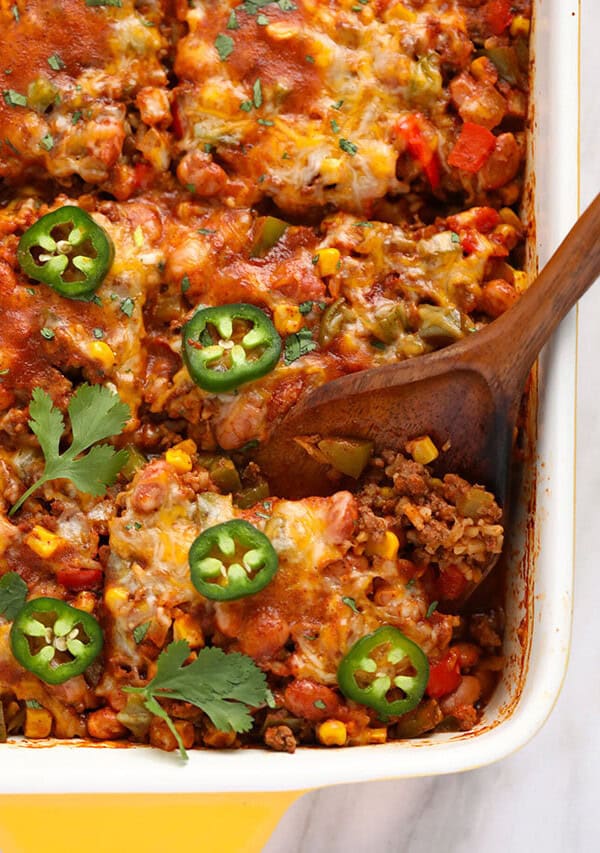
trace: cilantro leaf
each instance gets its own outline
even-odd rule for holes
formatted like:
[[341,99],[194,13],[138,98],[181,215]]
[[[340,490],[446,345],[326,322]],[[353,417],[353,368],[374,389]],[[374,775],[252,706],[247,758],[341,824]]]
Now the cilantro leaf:
[[260,78],[257,78],[253,86],[253,100],[254,106],[258,109],[262,105],[263,101],[261,82]]
[[130,416],[130,408],[121,401],[117,394],[102,386],[90,386],[86,384],[79,387],[69,402],[68,409],[72,431],[72,444],[63,454],[58,453],[60,442],[65,426],[61,412],[55,408],[50,397],[42,388],[37,387],[33,390],[30,412],[29,426],[37,437],[45,457],[45,467],[42,475],[21,497],[11,509],[9,515],[13,515],[33,492],[45,483],[58,478],[68,478],[82,491],[98,496],[104,494],[108,486],[114,483],[119,472],[130,456],[125,449],[117,451],[110,445],[96,445],[84,456],[80,455],[98,441],[120,433]]
[[151,624],[150,620],[136,626],[133,630],[133,634],[134,640],[137,645],[141,644],[145,638]]
[[83,384],[78,389],[71,399],[68,405],[68,411],[71,422],[73,437],[72,451],[75,456],[86,448],[99,441],[121,432],[130,416],[129,407],[121,401],[118,395],[103,386]]
[[218,53],[220,60],[224,62],[229,58],[234,49],[234,40],[229,36],[221,33],[217,35],[215,42],[215,47]]
[[202,710],[219,730],[225,731],[244,732],[250,730],[254,722],[249,709],[266,703],[268,695],[265,675],[248,656],[237,652],[226,654],[222,649],[215,647],[204,647],[192,663],[182,666],[190,653],[190,646],[184,639],[170,644],[161,654],[157,661],[155,677],[143,688],[126,687],[123,691],[142,695],[148,710],[165,720],[178,743],[182,757],[186,758],[187,754],[172,722],[157,700],[161,698],[168,698],[189,702]]
[[343,151],[351,156],[355,156],[358,151],[358,146],[354,143],[344,138],[339,138],[339,146]]
[[437,601],[432,601],[429,606],[426,614],[426,618],[430,618],[434,613],[436,610],[438,606],[439,602],[436,600]]
[[28,593],[28,589],[27,585],[19,575],[15,571],[7,573],[0,578],[0,615],[4,616],[7,620],[13,620],[22,608],[25,603]]
[[286,338],[284,348],[284,362],[287,366],[302,356],[307,354],[317,348],[317,343],[313,340],[311,331],[306,328],[302,328],[296,333],[290,335]]

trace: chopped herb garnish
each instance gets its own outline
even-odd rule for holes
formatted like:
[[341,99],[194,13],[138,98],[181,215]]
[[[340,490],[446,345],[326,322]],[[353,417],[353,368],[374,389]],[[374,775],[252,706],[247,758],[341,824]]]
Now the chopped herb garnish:
[[312,300],[301,302],[298,307],[300,313],[303,315],[310,313],[312,309],[314,304]]
[[235,10],[232,10],[229,17],[226,28],[229,30],[235,30],[239,29],[239,23],[238,23]]
[[28,593],[28,588],[26,584],[17,572],[12,571],[3,575],[0,579],[0,615],[9,620],[13,620],[22,608],[25,603]]
[[[258,447],[260,442],[256,439],[251,439],[240,448],[240,452],[248,452]],[[270,506],[262,505],[266,507],[264,508],[270,509]]]
[[55,333],[52,329],[47,327],[43,327],[40,331],[41,335],[47,340],[51,340],[55,338]]
[[93,334],[94,338],[98,339],[102,339],[104,336],[104,330],[98,327],[93,329]]
[[453,244],[460,244],[461,243],[460,238],[458,234],[454,232],[451,232],[451,240]]
[[311,262],[314,266],[315,265],[318,263],[319,259],[319,255],[317,254],[316,253],[313,257],[312,255]]
[[269,127],[274,125],[274,121],[260,118],[257,121],[260,125]]
[[197,233],[204,235],[211,235],[215,233],[217,232],[213,229],[207,228],[197,228]]
[[267,26],[269,23],[269,19],[266,15],[262,14],[259,14],[256,20],[258,25],[263,26]]
[[284,363],[288,365],[317,348],[317,343],[313,340],[311,331],[307,328],[302,328],[296,333],[290,335],[286,338],[284,346]]
[[322,699],[318,699],[313,702],[314,707],[321,710],[326,710],[326,705],[325,703]]
[[341,601],[347,606],[355,613],[360,613],[357,607],[355,600],[351,597],[344,596]]
[[338,123],[335,119],[331,119],[330,124],[332,129],[334,133],[338,134],[339,133],[341,128],[340,127]]
[[185,185],[186,189],[192,194],[194,194],[196,189],[195,185],[190,183],[189,183]]
[[27,699],[25,702],[26,707],[29,709],[42,709],[43,707],[37,700],[33,699]]
[[305,58],[306,61],[310,63],[314,63],[315,61],[314,57],[311,55],[306,55]]
[[1,369],[0,370],[0,376],[3,376],[8,374],[9,372],[9,368],[3,368]]
[[285,12],[289,11],[293,11],[297,8],[291,0],[277,0],[277,4],[281,10]]
[[35,295],[35,289],[33,288],[26,288],[26,292],[30,295],[32,296]]
[[190,288],[191,285],[189,277],[185,274],[181,282],[181,289],[182,293],[186,293]]
[[208,154],[210,154],[213,150],[214,146],[212,144],[208,143],[204,143],[203,148],[204,152]]
[[51,151],[54,146],[54,138],[50,133],[46,133],[40,141],[40,145],[47,151]]
[[267,175],[263,174],[259,176],[257,180],[258,183],[263,183],[265,180]]
[[8,89],[3,91],[3,96],[5,101],[7,105],[12,106],[17,106],[26,107],[28,102],[26,96],[12,89]]
[[253,101],[254,105],[257,109],[260,108],[263,102],[262,89],[260,78],[257,78],[253,86]]
[[357,145],[350,141],[344,138],[340,138],[339,142],[339,146],[343,151],[351,156],[353,156],[357,153],[358,149]]
[[215,47],[218,53],[220,60],[224,62],[229,58],[234,49],[234,42],[232,38],[224,34],[219,34],[215,40]]
[[99,306],[103,305],[102,304],[102,301],[100,297],[96,294],[95,294],[91,297],[90,301]]
[[122,0],[85,0],[86,6],[91,7],[98,7],[105,6],[122,8]]
[[374,224],[370,222],[366,221],[362,221],[360,222],[355,222],[354,225],[355,227],[368,228],[373,228]]
[[341,109],[344,103],[344,100],[342,99],[334,103],[332,106],[334,109],[339,110]]
[[138,646],[142,643],[146,636],[151,624],[151,620],[150,620],[137,626],[133,630],[133,636],[136,643]]
[[355,12],[362,12],[362,6],[360,5],[356,5],[351,7],[351,10]]
[[74,111],[71,119],[71,123],[74,125],[81,119],[82,115],[82,111],[81,110],[77,110],[75,111]]
[[15,21],[18,23],[20,19],[20,15],[18,7],[15,3],[11,8],[11,12]]
[[134,300],[128,297],[121,301],[120,309],[126,316],[131,317],[133,313],[134,309]]
[[415,586],[415,582],[416,584],[415,578],[412,578],[406,583],[405,588],[407,589],[411,589]]
[[285,160],[290,159],[290,154],[289,156],[288,152],[283,152],[282,156],[283,157],[281,158]]
[[59,71],[65,67],[65,64],[58,53],[53,53],[47,60],[48,64],[54,71]]
[[240,110],[247,112],[251,111],[253,107],[253,102],[250,100],[246,100],[240,104]]
[[426,618],[430,618],[433,614],[437,608],[439,602],[437,600],[432,602],[429,606],[426,614]]
[[385,350],[386,346],[382,341],[376,339],[372,339],[370,343],[373,348],[380,350]]

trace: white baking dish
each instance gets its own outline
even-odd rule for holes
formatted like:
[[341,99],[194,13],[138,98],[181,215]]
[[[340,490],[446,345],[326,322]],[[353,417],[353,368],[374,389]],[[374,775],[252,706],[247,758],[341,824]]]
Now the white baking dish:
[[[301,749],[293,755],[257,750],[230,752],[195,751],[185,765],[174,756],[151,748],[55,743],[8,743],[0,749],[0,794],[57,793],[295,791],[336,783],[450,773],[481,766],[506,756],[525,744],[541,727],[556,702],[567,664],[571,618],[573,549],[575,400],[576,376],[576,319],[574,313],[565,321],[541,360],[538,417],[537,465],[533,477],[535,497],[514,526],[507,615],[506,650],[509,662],[502,682],[477,729],[463,734],[440,734],[427,739],[343,750]],[[534,34],[535,78],[532,188],[537,226],[537,256],[542,266],[574,221],[578,212],[578,68],[580,11],[576,0],[538,0]],[[518,638],[526,637],[524,648]]]

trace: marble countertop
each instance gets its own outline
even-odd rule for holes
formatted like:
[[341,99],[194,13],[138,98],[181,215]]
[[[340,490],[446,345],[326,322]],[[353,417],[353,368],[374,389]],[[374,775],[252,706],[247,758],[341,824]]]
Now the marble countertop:
[[[305,795],[285,815],[263,853],[401,853],[427,853],[431,850],[445,850],[451,853],[520,853],[538,848],[546,853],[586,853],[600,850],[600,821],[597,813],[600,790],[600,648],[597,638],[600,545],[596,537],[600,507],[600,448],[597,431],[600,420],[600,381],[597,374],[600,361],[600,287],[598,283],[582,302],[579,311],[578,448],[577,460],[576,575],[573,639],[568,674],[556,708],[542,731],[521,752],[492,766],[464,774],[434,778],[333,787]],[[596,0],[583,0],[582,183],[582,206],[588,205],[600,188],[600,158],[598,154],[600,57],[597,42],[600,31],[600,3]]]

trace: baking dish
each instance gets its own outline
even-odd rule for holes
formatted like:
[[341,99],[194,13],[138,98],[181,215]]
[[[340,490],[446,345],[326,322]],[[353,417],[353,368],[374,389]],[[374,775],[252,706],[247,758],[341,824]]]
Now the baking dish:
[[[520,517],[513,520],[508,590],[506,648],[508,664],[501,684],[476,730],[463,734],[440,734],[421,740],[335,751],[304,749],[292,756],[264,751],[194,752],[185,766],[172,756],[150,748],[56,743],[9,743],[1,749],[0,794],[97,793],[185,793],[281,791],[299,791],[328,784],[449,773],[484,765],[512,753],[536,733],[550,712],[558,694],[567,662],[571,614],[573,538],[573,507],[576,322],[574,314],[567,319],[540,362],[538,399],[533,398],[532,419],[538,422],[537,462],[525,485]],[[562,0],[538,0],[533,40],[536,61],[529,208],[535,215],[537,236],[531,246],[529,265],[543,264],[578,215],[578,66],[579,8]],[[276,802],[288,804],[285,796]]]

